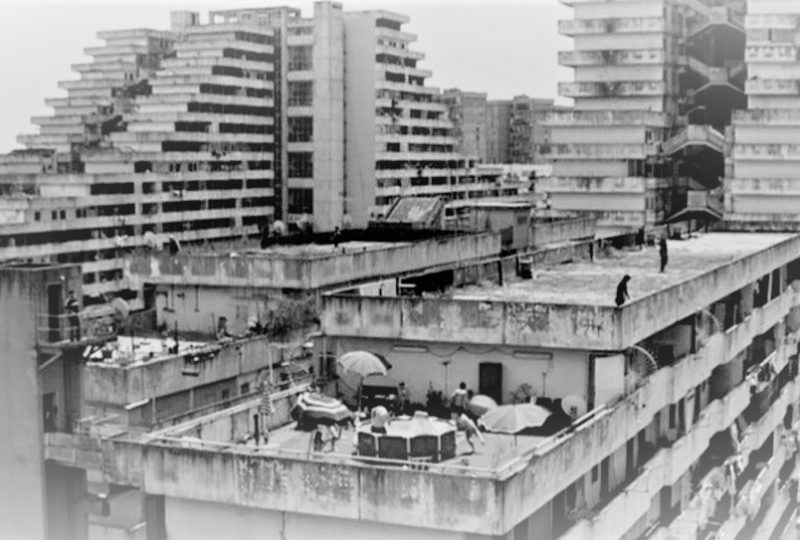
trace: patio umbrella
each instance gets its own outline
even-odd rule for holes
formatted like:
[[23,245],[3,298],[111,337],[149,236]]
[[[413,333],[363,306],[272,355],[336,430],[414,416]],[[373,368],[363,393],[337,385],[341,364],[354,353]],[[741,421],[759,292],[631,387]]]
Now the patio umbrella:
[[488,396],[480,394],[477,394],[472,398],[468,404],[468,409],[475,415],[479,417],[489,411],[498,407],[498,405],[494,399]]
[[538,405],[527,403],[526,404],[504,405],[488,411],[480,417],[479,422],[486,427],[486,431],[501,433],[516,434],[526,429],[540,427],[551,416],[552,412]]
[[307,393],[301,395],[291,413],[292,418],[302,425],[323,425],[340,424],[348,422],[352,417],[351,411],[339,400],[321,394],[313,393]]
[[354,375],[362,378],[371,375],[385,375],[392,366],[382,356],[366,351],[351,351],[341,356],[337,361],[337,368],[342,372],[349,375]]

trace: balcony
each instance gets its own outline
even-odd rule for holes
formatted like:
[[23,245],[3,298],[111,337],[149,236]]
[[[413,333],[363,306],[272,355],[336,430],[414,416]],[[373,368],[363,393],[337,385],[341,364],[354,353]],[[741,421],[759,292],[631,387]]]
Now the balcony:
[[800,81],[793,79],[748,79],[745,84],[745,92],[749,95],[764,95],[787,96],[800,96]]
[[547,112],[539,116],[540,123],[549,127],[558,126],[570,127],[575,126],[617,126],[622,125],[664,127],[669,126],[669,116],[665,113],[646,111],[629,111],[569,111]]
[[662,81],[619,81],[617,82],[569,82],[559,83],[559,95],[572,98],[606,98],[629,97],[662,96],[666,91],[666,84]]
[[739,144],[735,146],[733,154],[734,159],[747,160],[792,160],[790,161],[800,160],[800,145],[794,144]]
[[794,14],[766,14],[748,14],[745,18],[745,27],[747,30],[754,29],[762,29],[766,30],[779,29],[795,30],[798,26],[798,15]]
[[665,62],[666,55],[664,51],[660,49],[643,49],[639,50],[618,50],[596,51],[579,51],[575,50],[567,51],[560,51],[558,54],[559,64],[566,66],[588,66],[611,65],[646,65],[661,64]]
[[749,63],[766,62],[792,62],[798,59],[800,55],[798,47],[791,45],[778,45],[763,44],[759,45],[750,45],[745,48],[745,61]]
[[558,159],[593,160],[614,159],[643,159],[649,156],[653,156],[657,154],[657,145],[647,144],[632,144],[628,145],[618,144],[552,144],[551,149],[550,157]]
[[571,19],[559,21],[558,26],[560,33],[567,36],[572,36],[598,34],[629,33],[661,33],[667,29],[666,21],[660,17],[643,17],[639,18],[582,19]]

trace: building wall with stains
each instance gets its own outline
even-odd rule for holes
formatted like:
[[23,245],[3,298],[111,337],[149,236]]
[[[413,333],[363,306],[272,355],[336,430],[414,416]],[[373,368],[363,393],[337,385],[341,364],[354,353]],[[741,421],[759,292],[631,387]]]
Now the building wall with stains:
[[[481,363],[494,363],[502,365],[502,403],[512,403],[511,395],[523,384],[531,385],[534,397],[561,398],[567,395],[575,395],[587,401],[589,384],[588,351],[497,346],[489,344],[481,345],[453,342],[424,342],[379,340],[366,338],[328,338],[326,348],[338,356],[352,350],[364,350],[383,355],[392,366],[391,377],[406,383],[412,402],[425,404],[427,392],[431,389],[450,395],[462,381],[477,394],[480,383],[479,371]],[[341,386],[342,393],[356,390]]]
[[567,343],[574,349],[619,349],[618,320],[620,311],[610,307],[527,303],[458,299],[446,299],[328,296],[323,299],[322,327],[325,333],[334,336],[358,336],[431,342],[454,342],[532,347],[557,348]]

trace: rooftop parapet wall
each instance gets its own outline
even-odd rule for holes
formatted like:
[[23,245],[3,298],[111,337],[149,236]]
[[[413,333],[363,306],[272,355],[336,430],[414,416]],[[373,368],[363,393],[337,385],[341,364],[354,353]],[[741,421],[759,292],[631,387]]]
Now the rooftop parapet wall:
[[346,247],[344,253],[332,251],[318,255],[254,253],[232,257],[228,255],[134,255],[126,259],[124,266],[127,273],[140,282],[189,285],[314,289],[382,275],[391,275],[431,267],[497,255],[500,250],[500,239],[497,233],[482,233],[439,238],[424,241],[382,245],[377,248],[364,247],[362,251]]
[[342,296],[325,296],[323,303],[322,327],[325,333],[331,335],[369,337],[415,341],[452,342],[562,348],[567,344],[573,349],[621,349],[619,312],[612,307],[544,304],[521,302],[488,301],[484,299],[437,299]]
[[[226,344],[215,344],[143,362],[137,362],[127,365],[96,363],[87,365],[83,371],[84,398],[87,403],[112,407],[121,407],[143,400],[162,396],[217,382],[265,367],[272,354],[269,341],[265,336]],[[203,359],[196,364],[197,373],[190,377],[185,376],[185,358],[198,356]]]

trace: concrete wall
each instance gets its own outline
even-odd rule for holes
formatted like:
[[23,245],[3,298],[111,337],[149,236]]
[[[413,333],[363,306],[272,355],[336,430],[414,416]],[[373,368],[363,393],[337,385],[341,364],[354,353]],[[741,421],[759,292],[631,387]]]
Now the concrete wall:
[[313,187],[314,221],[315,231],[329,231],[341,225],[345,207],[344,196],[345,141],[344,102],[344,26],[341,4],[316,3],[314,7],[314,28],[313,67],[314,71],[313,92],[313,150],[314,154]]
[[0,428],[5,435],[5,442],[0,445],[0,500],[4,501],[0,506],[0,537],[24,540],[37,540],[45,537],[46,518],[44,480],[44,454],[42,438],[42,409],[38,381],[37,358],[34,350],[36,318],[35,314],[40,310],[33,292],[41,286],[41,276],[32,273],[1,269],[0,277],[0,343],[3,353],[0,358],[3,374],[4,389],[0,394],[0,407],[4,411],[0,418]]
[[[523,383],[530,384],[537,397],[561,398],[567,395],[577,395],[587,402],[589,385],[588,353],[584,351],[561,349],[535,349],[466,345],[458,343],[430,343],[353,338],[327,338],[326,350],[333,352],[338,356],[352,350],[365,350],[383,355],[392,365],[391,376],[397,380],[405,382],[413,402],[424,404],[429,387],[441,391],[449,396],[462,381],[477,394],[479,390],[479,364],[484,363],[500,363],[503,367],[502,402],[511,403],[511,394]],[[443,361],[450,361],[449,367],[442,365]],[[414,350],[404,349],[412,346]]]
[[325,333],[332,336],[371,337],[388,339],[431,342],[448,342],[553,348],[569,343],[577,349],[623,349],[619,320],[622,311],[610,307],[542,304],[472,300],[448,300],[444,299],[326,296],[323,300],[322,328]]
[[376,144],[375,103],[376,74],[375,65],[376,32],[373,15],[369,13],[345,13],[344,18],[345,38],[344,42],[345,74],[345,164],[345,197],[347,212],[356,226],[365,226],[369,219],[370,207],[374,205],[376,192],[375,175]]
[[[200,350],[212,353],[209,359],[200,361],[196,366],[198,372],[196,376],[183,375],[185,353],[127,366],[104,364],[87,364],[83,372],[84,401],[90,410],[96,413],[102,411],[118,411],[122,407],[142,400],[171,395],[188,390],[265,369],[275,354],[266,337],[220,345],[212,345]],[[197,354],[197,350],[188,354]]]
[[482,233],[443,238],[357,251],[350,250],[330,256],[308,257],[274,257],[241,255],[237,257],[209,255],[189,255],[173,256],[166,254],[156,256],[136,255],[125,260],[125,270],[140,283],[306,289],[315,289],[372,277],[378,275],[391,275],[436,266],[496,255],[500,249],[499,235],[492,233]]
[[167,534],[172,538],[190,538],[194,540],[214,540],[222,538],[235,538],[241,540],[316,540],[322,535],[328,538],[346,538],[352,540],[373,540],[377,538],[388,540],[404,540],[410,538],[421,540],[457,540],[469,538],[479,540],[476,536],[463,533],[418,528],[408,525],[390,525],[359,519],[344,519],[333,516],[325,517],[307,514],[248,508],[225,504],[214,504],[182,498],[166,497]]
[[531,223],[531,245],[539,247],[555,243],[578,239],[593,238],[595,235],[597,222],[595,218],[583,217],[585,218],[567,219],[561,219],[550,222],[536,221]]

